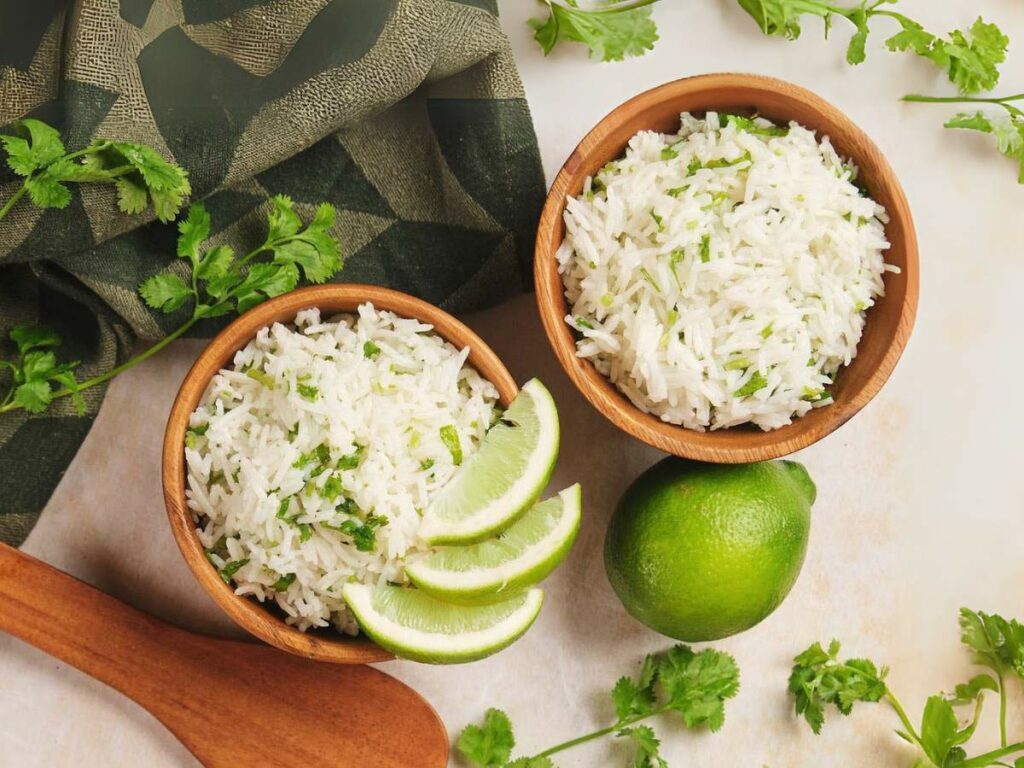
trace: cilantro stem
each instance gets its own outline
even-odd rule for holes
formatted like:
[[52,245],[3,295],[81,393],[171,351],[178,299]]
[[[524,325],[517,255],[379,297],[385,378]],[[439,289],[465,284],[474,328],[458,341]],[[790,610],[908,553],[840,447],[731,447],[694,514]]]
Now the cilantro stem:
[[0,408],[7,406],[14,398],[17,386],[16,382],[12,382],[7,391],[6,394],[2,400],[0,400]]
[[22,184],[22,186],[12,195],[0,209],[0,219],[3,219],[18,201],[25,195],[28,190],[29,182],[27,178]]
[[1004,675],[1002,671],[998,669],[997,674],[999,687],[1000,701],[1000,730],[1001,746],[1006,747],[1008,742],[1007,733],[1006,719],[1007,711],[1007,695]]
[[297,234],[272,240],[268,240],[258,247],[251,251],[238,261],[238,266],[246,266],[252,259],[264,252],[268,251],[272,251],[279,246],[291,241],[303,239]]
[[902,724],[908,736],[912,738],[916,745],[923,749],[919,735],[912,724],[904,708],[892,691],[886,685],[886,692],[884,697],[896,713]]
[[1024,93],[999,98],[997,97],[979,97],[957,96],[944,97],[930,96],[915,94],[904,96],[902,100],[908,102],[931,103],[975,103],[1004,104],[1007,102],[1024,100]]
[[644,715],[639,715],[623,719],[613,725],[558,744],[538,754],[534,758],[544,758],[580,745],[623,729],[647,719],[666,712],[671,708],[667,705],[663,705]]
[[625,11],[636,9],[654,4],[660,0],[621,0],[605,7],[593,9],[579,8],[566,2],[562,2],[559,0],[543,0],[549,5],[557,5],[575,10],[579,10],[592,15],[613,14]]
[[970,97],[962,96],[940,97],[912,94],[903,97],[901,101],[915,103],[950,104],[961,104],[965,103],[997,105],[1002,107],[1015,116],[1024,116],[1024,111],[1009,102],[1024,100],[1024,93],[1001,97]]
[[977,756],[957,764],[957,768],[982,768],[996,764],[995,761],[1002,757],[1024,750],[1024,740]]

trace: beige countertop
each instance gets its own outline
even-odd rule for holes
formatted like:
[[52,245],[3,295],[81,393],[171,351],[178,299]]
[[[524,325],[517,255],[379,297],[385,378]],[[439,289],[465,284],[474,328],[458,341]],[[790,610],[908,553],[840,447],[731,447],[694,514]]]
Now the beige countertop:
[[[868,62],[855,70],[844,63],[845,29],[826,44],[812,22],[798,44],[761,38],[731,0],[667,0],[656,8],[662,39],[652,55],[622,64],[598,66],[570,47],[544,61],[523,22],[536,8],[523,0],[502,0],[501,7],[529,95],[549,180],[581,134],[615,105],[645,88],[688,74],[722,70],[759,72],[794,80],[833,101],[865,129],[885,151],[905,186],[917,220],[922,252],[922,299],[915,336],[889,385],[861,415],[824,441],[800,454],[818,485],[810,550],[801,578],[786,603],[758,628],[715,645],[736,655],[742,671],[742,691],[728,706],[726,726],[719,734],[687,733],[670,717],[656,724],[671,766],[902,768],[913,761],[892,731],[895,719],[881,706],[861,706],[850,719],[833,718],[818,738],[794,718],[785,688],[791,657],[814,640],[840,637],[851,653],[875,658],[892,666],[891,684],[917,720],[925,697],[965,679],[971,667],[957,640],[956,615],[961,604],[1024,618],[1024,499],[1019,442],[1024,416],[1014,402],[1023,375],[1019,286],[1024,284],[1024,188],[1014,184],[1015,168],[978,137],[942,130],[947,109],[898,103],[903,93],[947,90],[925,62],[881,51],[882,34],[870,43]],[[552,489],[582,481],[586,512],[580,538],[567,562],[547,583],[547,603],[536,625],[522,641],[495,657],[459,668],[434,668],[398,661],[380,666],[413,685],[433,703],[454,733],[495,705],[512,715],[523,750],[539,749],[611,721],[607,692],[618,676],[635,671],[643,654],[672,644],[628,617],[605,581],[601,555],[604,527],[619,495],[634,477],[661,456],[613,429],[575,393],[547,346],[529,296],[468,319],[521,380],[538,375],[550,386],[562,412],[563,446]],[[189,629],[236,637],[240,633],[198,587],[184,565],[166,526],[159,481],[160,441],[171,398],[202,343],[188,340],[115,381],[91,432],[24,549],[130,603]],[[191,768],[198,764],[156,721],[112,690],[10,637],[0,635],[0,768]],[[941,31],[970,22],[980,9],[1020,43],[1004,70],[1004,93],[1024,91],[1024,7],[1016,0],[941,3],[903,0],[901,10]],[[565,754],[562,768],[623,765],[625,756],[607,741]],[[1018,695],[1010,716],[1010,731],[1024,736],[1024,696]],[[989,710],[978,745],[994,745],[996,716]]]

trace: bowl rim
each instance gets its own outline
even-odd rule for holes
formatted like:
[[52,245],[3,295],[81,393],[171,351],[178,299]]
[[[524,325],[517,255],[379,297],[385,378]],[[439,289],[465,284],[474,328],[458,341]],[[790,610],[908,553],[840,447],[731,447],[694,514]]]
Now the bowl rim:
[[[558,171],[545,200],[535,241],[534,274],[537,306],[548,341],[561,366],[586,400],[615,426],[648,445],[687,459],[716,463],[746,463],[785,457],[822,439],[850,420],[881,390],[902,356],[915,322],[919,296],[919,249],[912,214],[904,191],[890,164],[876,144],[842,111],[818,95],[786,80],[754,74],[714,73],[677,79],[646,90],[610,110],[580,141]],[[666,101],[704,94],[712,104],[716,90],[738,89],[799,99],[834,125],[842,125],[845,131],[876,158],[884,185],[895,203],[888,212],[898,211],[903,225],[902,245],[905,256],[906,291],[893,335],[879,364],[854,396],[826,407],[830,414],[811,430],[795,428],[797,422],[766,433],[763,445],[737,445],[722,438],[723,434],[735,434],[740,428],[700,432],[668,423],[635,407],[590,361],[576,357],[576,342],[565,319],[568,309],[555,255],[561,242],[555,239],[569,195],[577,193],[568,186],[583,161],[600,143],[604,136],[637,114]]]
[[364,636],[352,638],[302,632],[290,626],[253,599],[236,595],[231,587],[224,583],[207,559],[185,501],[184,437],[189,418],[213,377],[262,328],[279,321],[286,321],[304,309],[328,307],[330,313],[354,312],[356,306],[368,302],[381,309],[432,324],[436,332],[459,349],[470,346],[469,363],[498,389],[500,402],[506,407],[519,391],[515,380],[495,352],[469,327],[440,308],[405,293],[378,286],[354,283],[333,283],[302,288],[264,302],[240,315],[210,341],[187,372],[172,404],[165,431],[162,450],[162,482],[165,506],[172,535],[192,574],[215,603],[242,628],[272,646],[305,658],[341,664],[367,663],[394,659],[393,655]]

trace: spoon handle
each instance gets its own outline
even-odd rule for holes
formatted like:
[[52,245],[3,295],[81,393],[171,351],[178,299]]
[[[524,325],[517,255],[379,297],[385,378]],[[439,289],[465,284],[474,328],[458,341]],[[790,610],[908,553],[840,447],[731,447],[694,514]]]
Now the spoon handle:
[[319,663],[256,644],[222,640],[189,633],[145,614],[56,569],[0,543],[0,628],[122,692],[155,715],[208,768],[236,768],[240,765],[272,765],[276,768],[443,768],[447,765],[448,737],[443,724],[428,703],[408,686],[380,671],[363,665],[339,665]]
[[140,612],[61,571],[4,544],[0,544],[0,629],[9,633],[82,671],[133,698],[138,691],[133,682],[141,672],[140,665],[174,640],[174,635],[186,635],[181,630]]

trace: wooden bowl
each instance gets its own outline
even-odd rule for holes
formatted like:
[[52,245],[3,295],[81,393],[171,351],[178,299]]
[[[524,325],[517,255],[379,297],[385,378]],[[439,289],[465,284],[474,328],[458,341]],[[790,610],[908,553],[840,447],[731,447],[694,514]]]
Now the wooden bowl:
[[437,333],[459,349],[470,346],[469,363],[497,389],[502,405],[507,407],[518,391],[515,381],[497,356],[480,337],[458,320],[436,307],[409,295],[375,286],[352,284],[330,284],[297,290],[266,302],[243,314],[220,333],[200,355],[186,376],[172,406],[163,443],[162,478],[166,508],[173,535],[188,565],[204,589],[233,620],[255,636],[280,649],[311,659],[343,664],[375,662],[392,658],[390,654],[364,637],[346,638],[329,629],[302,633],[256,601],[236,594],[221,578],[207,558],[196,533],[192,515],[186,504],[184,448],[185,431],[191,414],[198,405],[212,377],[231,362],[236,352],[247,344],[261,328],[277,322],[291,322],[300,310],[318,307],[325,315],[355,311],[360,303],[371,302],[375,307],[432,324]]
[[[896,366],[913,328],[919,293],[918,247],[909,205],[891,167],[871,140],[837,109],[810,91],[780,80],[753,75],[715,74],[674,81],[643,93],[615,109],[586,136],[563,165],[550,190],[540,220],[535,249],[535,277],[537,300],[543,326],[559,361],[581,393],[610,421],[631,435],[666,452],[696,460],[721,463],[746,463],[781,457],[813,444],[847,422],[879,391]],[[856,162],[869,195],[885,207],[892,221],[885,228],[891,247],[885,258],[902,272],[885,274],[886,295],[869,311],[865,330],[852,365],[842,368],[833,387],[834,404],[813,410],[781,429],[765,432],[753,426],[700,432],[673,425],[640,411],[588,361],[577,357],[575,337],[564,319],[568,310],[555,254],[565,235],[563,216],[567,198],[580,193],[586,178],[622,155],[629,139],[642,129],[674,134],[678,130],[680,112],[702,113],[709,110],[760,115],[784,123],[794,120],[830,138],[839,154]]]

